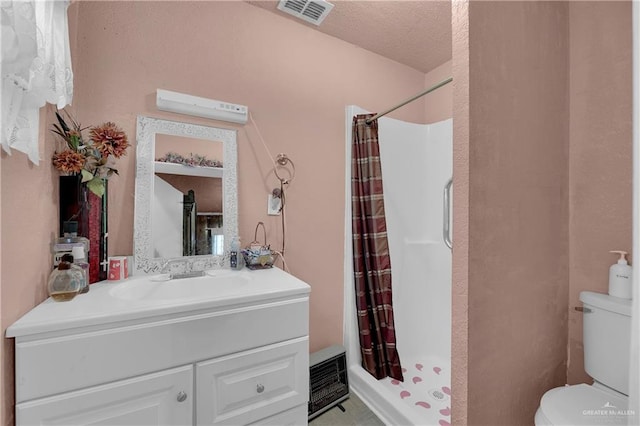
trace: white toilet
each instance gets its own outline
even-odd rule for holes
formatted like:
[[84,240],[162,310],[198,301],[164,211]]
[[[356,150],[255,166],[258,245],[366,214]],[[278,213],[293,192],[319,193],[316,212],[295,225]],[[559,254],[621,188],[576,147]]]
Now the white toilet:
[[535,426],[584,425],[626,425],[629,417],[628,405],[631,311],[631,301],[603,294],[585,291],[579,294],[584,307],[583,326],[585,371],[595,380],[593,385],[581,384],[555,388],[548,391],[541,398],[540,406],[535,415]]

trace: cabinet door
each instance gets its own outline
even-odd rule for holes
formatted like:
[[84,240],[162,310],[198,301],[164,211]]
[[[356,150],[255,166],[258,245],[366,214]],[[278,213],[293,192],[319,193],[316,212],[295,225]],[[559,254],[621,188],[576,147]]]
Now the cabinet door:
[[16,422],[17,426],[28,425],[181,425],[191,425],[193,418],[193,366],[186,366],[98,386],[22,403],[16,405]]
[[305,405],[308,400],[309,389],[308,338],[303,337],[196,364],[197,412],[197,425],[245,425],[290,409],[300,405]]

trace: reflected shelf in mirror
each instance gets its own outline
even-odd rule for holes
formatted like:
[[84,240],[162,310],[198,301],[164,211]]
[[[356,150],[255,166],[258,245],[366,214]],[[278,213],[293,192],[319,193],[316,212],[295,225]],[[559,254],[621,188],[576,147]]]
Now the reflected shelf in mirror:
[[162,173],[176,175],[193,176],[217,178],[222,178],[224,169],[219,167],[200,167],[188,166],[180,164],[156,161],[154,163],[154,169],[155,173]]

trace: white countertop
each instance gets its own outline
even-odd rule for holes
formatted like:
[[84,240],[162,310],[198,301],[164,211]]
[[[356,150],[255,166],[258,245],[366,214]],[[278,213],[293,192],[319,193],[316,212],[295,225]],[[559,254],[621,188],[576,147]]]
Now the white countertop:
[[42,333],[57,332],[86,327],[93,327],[125,321],[139,321],[143,319],[186,316],[196,311],[222,311],[230,308],[271,302],[296,296],[307,297],[310,291],[309,285],[276,267],[271,269],[251,271],[246,268],[240,271],[220,270],[208,271],[209,275],[204,277],[181,279],[162,282],[151,282],[154,276],[137,276],[121,281],[105,281],[91,285],[89,293],[77,295],[73,300],[66,302],[55,302],[50,298],[34,308],[9,327],[6,332],[6,337],[26,337]]

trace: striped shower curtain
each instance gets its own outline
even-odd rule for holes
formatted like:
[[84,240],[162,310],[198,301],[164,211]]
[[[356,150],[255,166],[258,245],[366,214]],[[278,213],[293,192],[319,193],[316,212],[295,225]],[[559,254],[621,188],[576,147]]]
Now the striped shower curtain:
[[391,266],[387,238],[378,137],[378,123],[376,119],[367,125],[366,120],[372,117],[372,114],[354,116],[352,128],[352,219],[353,245],[353,265],[359,333],[363,368],[379,380],[387,376],[403,381],[402,371],[396,345],[392,300],[392,288]]

